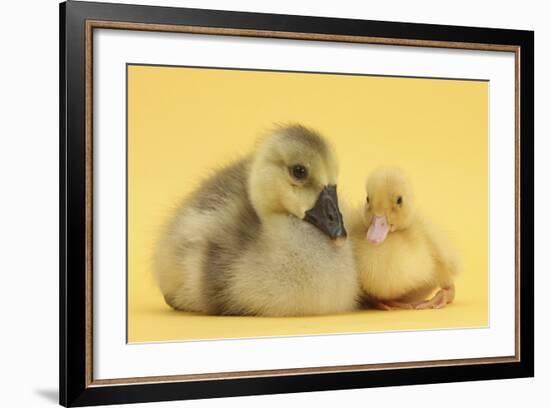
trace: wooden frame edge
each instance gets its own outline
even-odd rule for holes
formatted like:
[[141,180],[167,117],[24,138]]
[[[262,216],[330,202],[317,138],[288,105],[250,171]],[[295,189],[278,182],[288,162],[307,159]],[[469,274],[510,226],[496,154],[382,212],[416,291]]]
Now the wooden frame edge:
[[[468,365],[475,364],[517,363],[521,361],[520,310],[520,206],[520,84],[520,58],[521,46],[513,45],[403,39],[379,37],[321,34],[278,31],[223,28],[160,24],[138,23],[98,20],[86,20],[85,26],[86,68],[86,113],[86,264],[86,335],[85,380],[86,388],[92,388],[117,385],[145,384],[263,377],[362,371]],[[405,46],[460,49],[503,52],[513,52],[515,57],[515,173],[516,216],[515,305],[516,316],[515,329],[515,356],[510,356],[394,363],[334,366],[236,372],[122,378],[93,380],[93,199],[93,36],[94,28],[216,35],[306,40]]]
[[98,20],[86,20],[87,28],[119,29],[124,30],[165,32],[212,35],[250,37],[304,40],[371,44],[439,48],[479,50],[510,52],[515,52],[519,46],[513,45],[443,41],[408,39],[401,39],[382,37],[325,34],[282,31],[205,27],[185,25],[153,24]]
[[85,383],[86,387],[90,386],[93,381],[93,61],[93,26],[86,24],[85,44],[86,65],[85,63],[86,71],[85,101],[86,107],[85,118],[85,150],[86,154],[85,173],[86,206],[85,209],[86,225],[85,229],[86,251],[85,277],[86,293],[86,334]]
[[149,384],[175,382],[203,381],[214,380],[227,380],[245,378],[272,377],[292,376],[304,374],[321,374],[345,372],[360,372],[380,370],[422,368],[452,366],[458,366],[476,364],[487,364],[512,363],[520,361],[514,356],[505,356],[503,357],[496,357],[444,360],[423,361],[404,363],[391,363],[314,367],[287,369],[259,370],[249,371],[227,372],[196,374],[121,378],[95,380],[91,382],[90,387],[97,387],[119,385]]

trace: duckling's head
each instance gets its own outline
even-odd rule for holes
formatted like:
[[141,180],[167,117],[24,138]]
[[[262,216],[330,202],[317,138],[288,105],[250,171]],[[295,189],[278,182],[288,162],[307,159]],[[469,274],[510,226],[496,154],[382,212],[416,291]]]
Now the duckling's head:
[[336,157],[332,149],[318,132],[300,125],[292,125],[279,128],[260,141],[255,151],[250,169],[249,190],[251,201],[260,218],[264,219],[275,214],[285,214],[294,216],[315,226],[338,245],[344,242],[347,235],[339,208],[336,187],[338,170]]
[[403,230],[409,227],[414,216],[415,210],[414,198],[410,182],[403,172],[399,168],[380,168],[376,170],[369,176],[366,187],[367,194],[364,211],[364,217],[365,225],[368,227],[366,236],[368,241],[375,244],[379,244],[384,241],[389,233],[396,231]]

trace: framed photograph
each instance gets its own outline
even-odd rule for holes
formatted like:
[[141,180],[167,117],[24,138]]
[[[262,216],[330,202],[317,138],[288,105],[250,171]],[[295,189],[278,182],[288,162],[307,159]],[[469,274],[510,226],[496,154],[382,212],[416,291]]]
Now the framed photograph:
[[523,377],[534,376],[534,202],[534,32],[526,31],[68,1],[60,5],[60,404],[78,406]]

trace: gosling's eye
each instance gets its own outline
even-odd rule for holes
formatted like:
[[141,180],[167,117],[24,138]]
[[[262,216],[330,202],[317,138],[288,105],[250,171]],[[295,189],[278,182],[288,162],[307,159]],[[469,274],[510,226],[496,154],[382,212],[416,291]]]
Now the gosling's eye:
[[366,199],[367,204],[369,204],[370,203],[369,198],[369,196],[367,196]]
[[397,200],[396,202],[398,206],[401,206],[402,204],[402,196],[398,196]]
[[306,167],[300,164],[297,164],[290,167],[290,172],[293,177],[298,180],[302,180],[306,178],[307,178],[308,173]]

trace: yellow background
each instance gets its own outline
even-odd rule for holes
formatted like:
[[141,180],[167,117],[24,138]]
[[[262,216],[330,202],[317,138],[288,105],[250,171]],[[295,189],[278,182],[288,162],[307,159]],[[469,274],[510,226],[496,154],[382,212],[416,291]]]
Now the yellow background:
[[[488,82],[470,81],[204,69],[176,67],[128,66],[128,342],[137,342],[242,337],[486,326],[488,318]],[[448,233],[464,259],[464,270],[458,280],[456,302],[445,309],[420,311],[385,311],[367,310],[343,315],[297,318],[231,317],[203,316],[170,310],[154,283],[151,268],[153,247],[161,226],[178,202],[217,167],[249,152],[258,135],[278,123],[299,122],[322,132],[335,146],[340,162],[339,197],[355,204],[363,202],[365,181],[369,171],[380,165],[398,165],[408,172],[413,181],[420,210]]]

